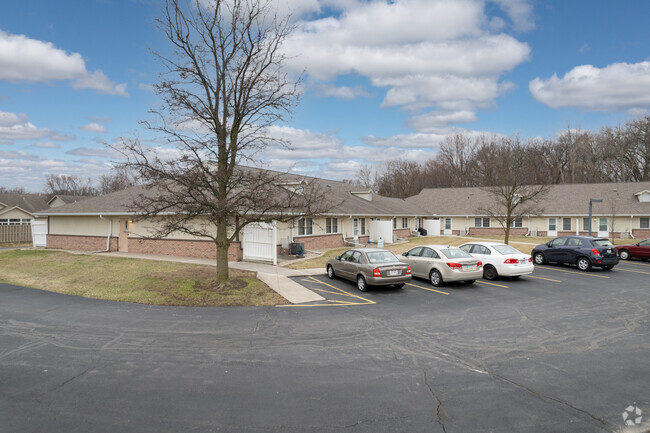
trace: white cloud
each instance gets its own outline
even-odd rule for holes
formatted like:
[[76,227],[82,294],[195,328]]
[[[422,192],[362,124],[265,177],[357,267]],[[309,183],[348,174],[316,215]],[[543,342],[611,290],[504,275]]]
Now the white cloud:
[[151,93],[155,93],[155,89],[153,84],[141,83],[138,86],[139,89],[146,92]]
[[34,143],[34,146],[38,148],[48,148],[57,149],[61,147],[61,146],[57,144],[50,141],[46,141],[44,142],[38,142]]
[[64,153],[71,155],[81,156],[98,157],[108,158],[111,157],[119,155],[117,152],[111,149],[103,148],[95,148],[81,147],[77,147]]
[[335,97],[340,99],[349,100],[354,99],[358,97],[368,97],[373,96],[360,86],[351,87],[347,86],[337,86],[326,84],[318,85],[318,89],[322,95],[327,96]]
[[[354,3],[344,8],[340,15],[298,23],[298,29],[287,39],[285,48],[289,57],[288,66],[297,72],[306,70],[312,80],[323,83],[319,89],[329,90],[323,94],[350,98],[356,96],[354,89],[336,87],[327,83],[342,75],[355,74],[365,77],[375,87],[387,89],[381,106],[406,108],[413,112],[433,108],[446,111],[473,111],[493,105],[495,99],[513,85],[499,82],[500,76],[528,59],[531,47],[511,36],[494,30],[495,22],[487,15],[485,2],[478,0],[395,0]],[[500,0],[495,3],[509,15],[516,28],[530,28],[532,10],[527,1],[511,0]]]
[[40,161],[46,159],[42,156],[33,155],[21,150],[17,151],[0,151],[0,158],[9,159],[17,159],[33,161]]
[[449,124],[466,123],[472,123],[478,120],[475,111],[461,110],[459,111],[451,111],[447,112],[437,111],[430,112],[420,115],[414,116],[407,120],[407,123],[414,131],[424,133],[434,133],[449,132]]
[[46,128],[38,128],[30,122],[25,114],[18,114],[0,111],[0,144],[12,144],[17,140],[21,140],[38,139],[50,136],[52,135],[52,131]]
[[547,79],[536,78],[529,83],[529,88],[534,98],[552,108],[556,108],[572,106],[591,111],[615,111],[624,109],[639,110],[650,106],[650,60],[634,64],[618,63],[609,65],[601,69],[590,65],[577,66],[560,78],[555,74]]
[[55,47],[52,43],[29,38],[24,35],[13,35],[0,30],[0,81],[26,82],[48,82],[56,80],[72,80],[72,87],[79,89],[91,89],[102,93],[128,96],[126,89],[127,84],[117,84],[110,81],[101,70],[88,71],[82,56],[78,53],[69,54],[65,51]]
[[99,133],[103,133],[106,132],[106,128],[102,125],[97,123],[92,122],[94,123],[87,124],[80,127],[78,128],[81,130]]

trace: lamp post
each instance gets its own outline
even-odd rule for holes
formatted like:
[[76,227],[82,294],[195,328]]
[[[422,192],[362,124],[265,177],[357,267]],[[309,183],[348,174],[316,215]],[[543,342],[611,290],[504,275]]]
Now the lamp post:
[[599,203],[603,202],[603,199],[598,199],[590,198],[589,203],[589,236],[592,236],[592,209],[593,203]]

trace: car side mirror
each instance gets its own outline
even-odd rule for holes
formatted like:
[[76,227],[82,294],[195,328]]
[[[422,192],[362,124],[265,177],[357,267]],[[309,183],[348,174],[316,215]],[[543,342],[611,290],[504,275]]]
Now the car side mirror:
[[339,261],[340,261],[341,257],[342,256],[336,256],[335,259]]
[[403,251],[402,256],[407,256],[408,254],[408,252],[404,252]]
[[551,242],[549,242],[546,244],[547,246],[552,248],[553,246]]

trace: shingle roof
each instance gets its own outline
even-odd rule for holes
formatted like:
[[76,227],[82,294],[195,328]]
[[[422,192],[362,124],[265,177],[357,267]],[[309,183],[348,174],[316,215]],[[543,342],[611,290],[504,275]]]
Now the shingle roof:
[[51,203],[55,198],[59,198],[61,200],[65,203],[68,204],[88,199],[90,196],[65,195],[64,195],[58,194],[54,196],[46,203]]
[[[555,185],[551,186],[548,193],[539,205],[542,210],[542,215],[557,216],[588,215],[589,198],[596,198],[603,199],[603,203],[594,203],[593,208],[594,215],[612,215],[612,203],[615,203],[615,215],[637,215],[646,216],[650,215],[650,202],[640,202],[635,194],[645,190],[650,190],[650,182],[631,182],[623,183],[579,184]],[[416,196],[409,197],[406,201],[424,206],[430,215],[453,216],[479,215],[478,209],[489,207],[492,195],[481,188],[451,188],[425,189]]]
[[[343,182],[291,174],[281,176],[289,182],[303,179],[314,180],[321,189],[329,191],[328,195],[335,204],[329,214],[336,215],[381,216],[389,217],[398,216],[422,216],[427,215],[427,211],[417,204],[401,199],[384,197],[374,194],[371,202],[350,193],[358,189],[351,185]],[[147,195],[155,193],[143,186],[136,186],[124,190],[102,196],[95,197],[49,209],[39,213],[43,215],[82,215],[115,214],[124,215],[133,214],[133,203],[142,194]]]
[[18,207],[30,213],[34,213],[41,210],[48,208],[47,202],[38,194],[28,194],[6,193],[0,193],[0,210],[9,208]]

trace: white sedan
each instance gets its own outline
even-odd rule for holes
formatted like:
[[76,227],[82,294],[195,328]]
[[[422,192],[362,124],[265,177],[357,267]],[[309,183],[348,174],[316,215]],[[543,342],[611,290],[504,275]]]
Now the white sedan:
[[497,242],[472,242],[461,245],[459,248],[469,253],[473,256],[481,260],[484,266],[484,279],[493,280],[500,276],[515,277],[531,274],[534,270],[534,266],[531,256],[523,253],[512,247],[506,244]]

